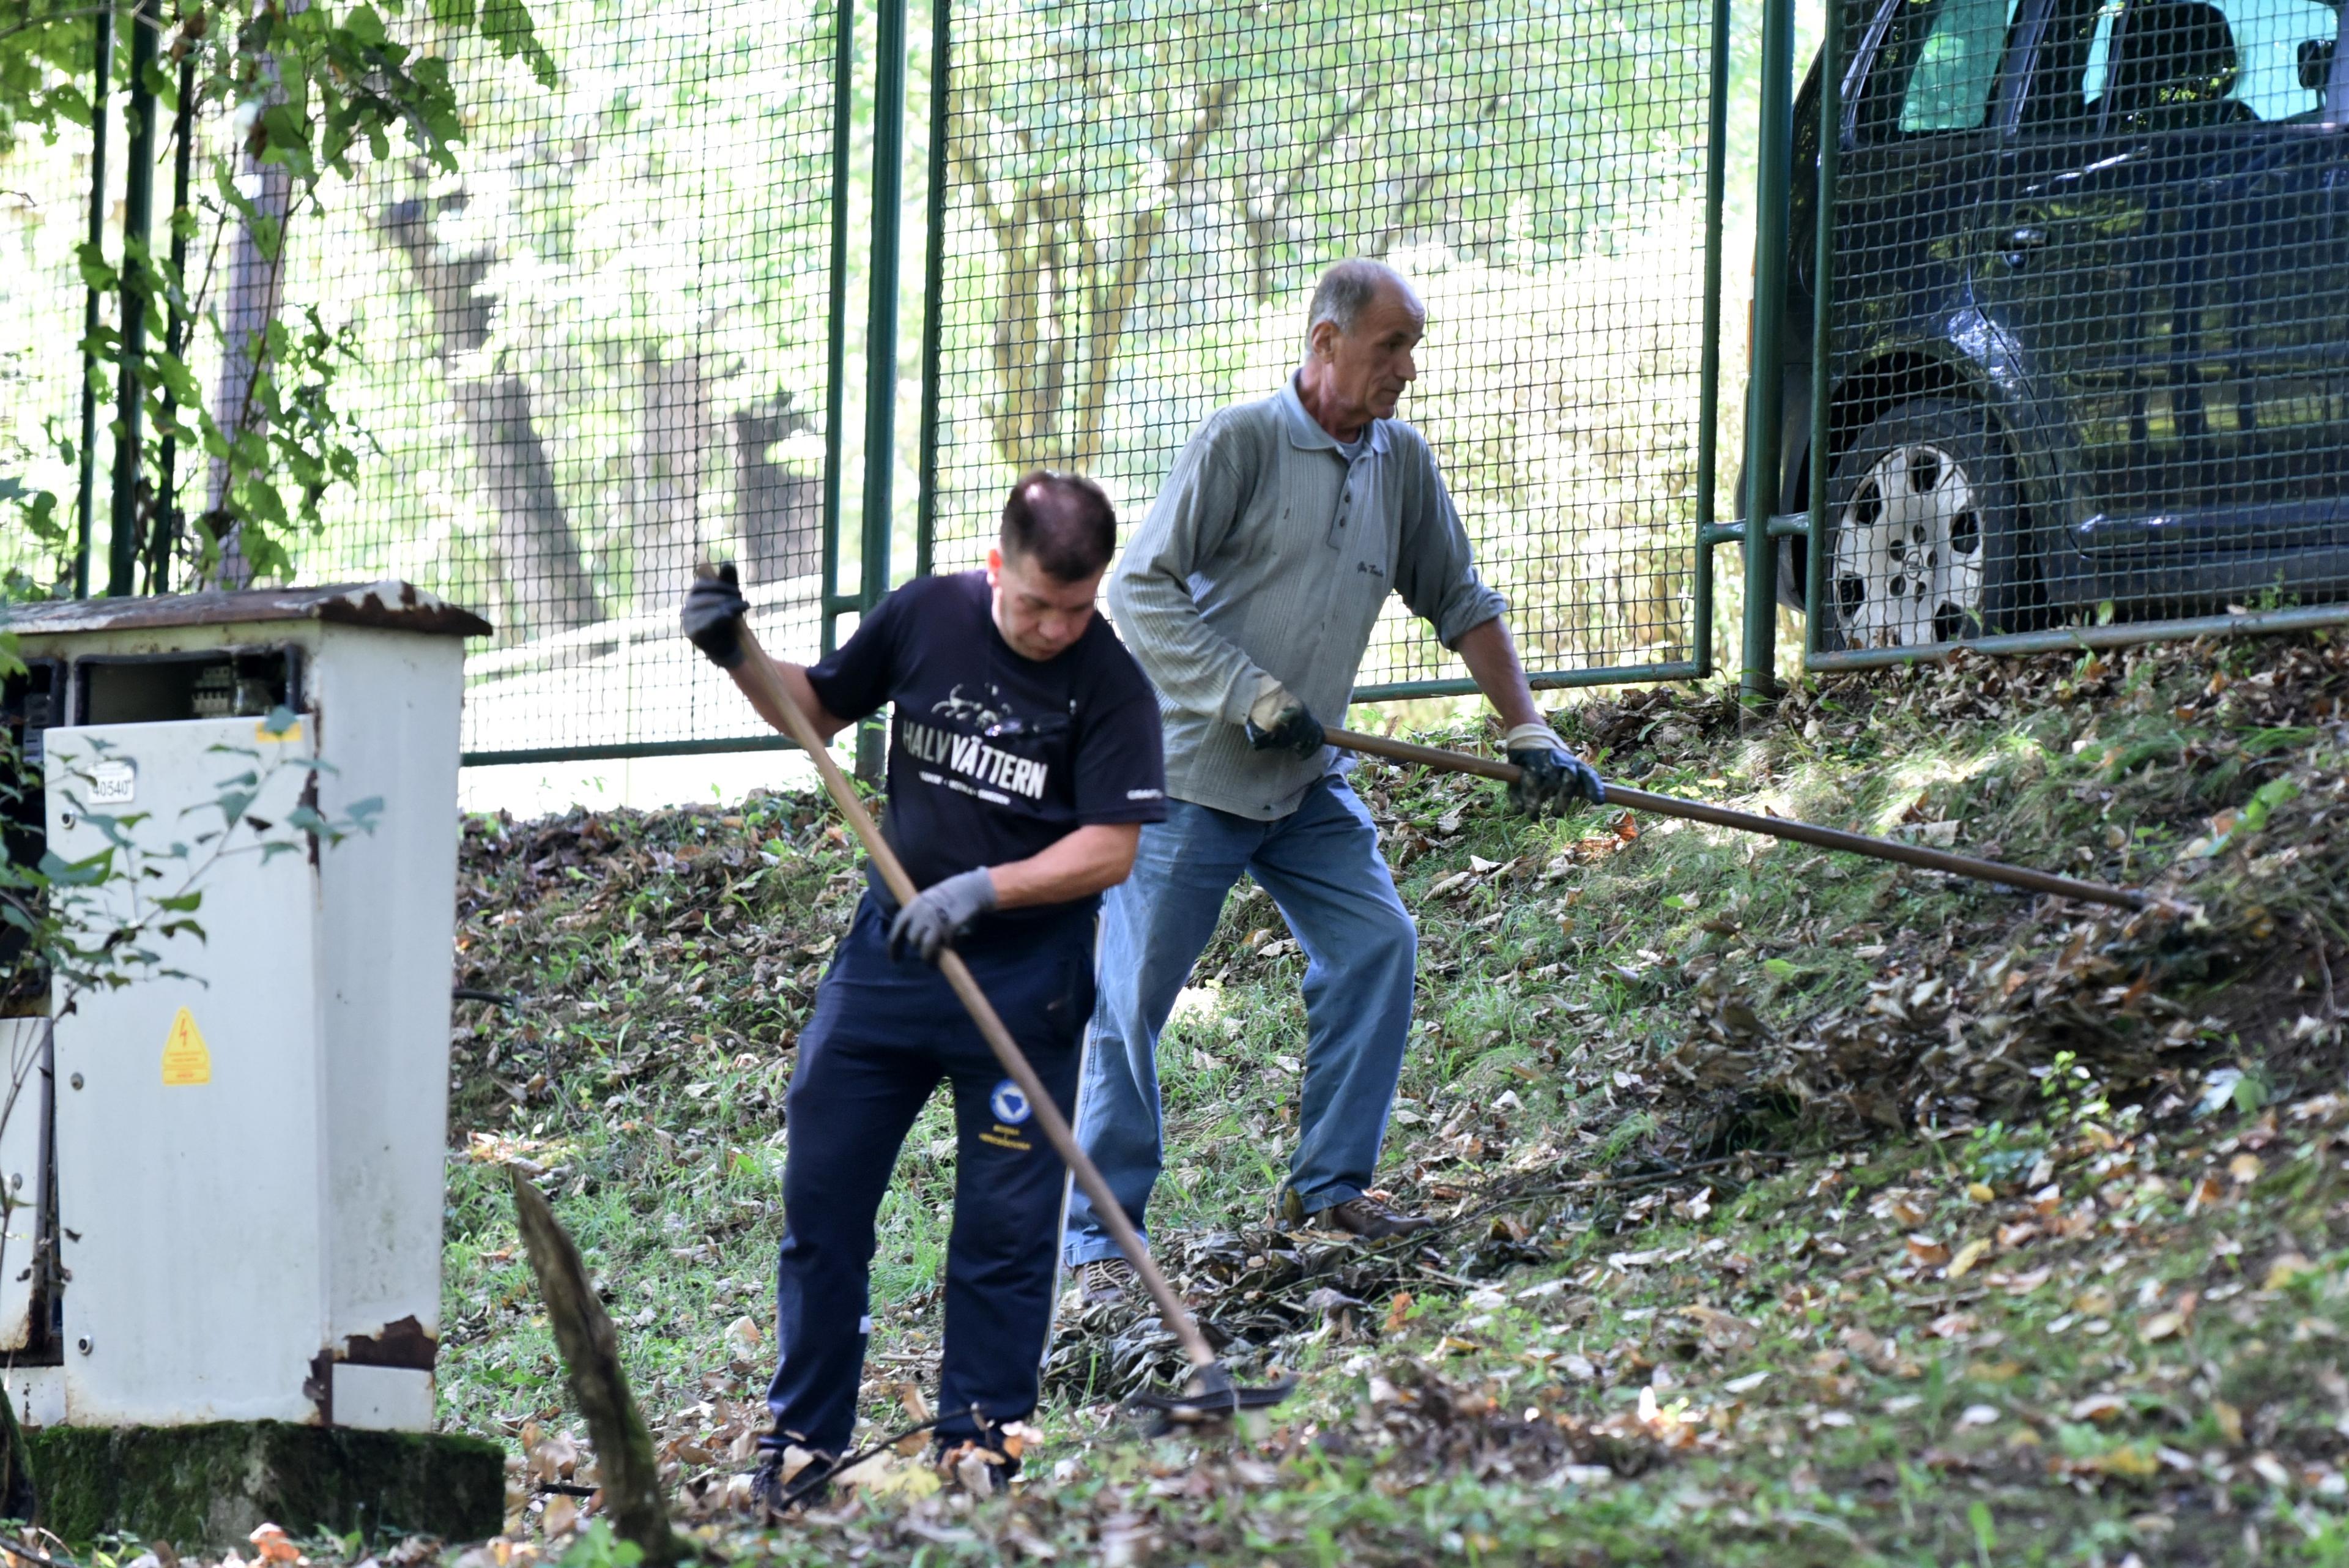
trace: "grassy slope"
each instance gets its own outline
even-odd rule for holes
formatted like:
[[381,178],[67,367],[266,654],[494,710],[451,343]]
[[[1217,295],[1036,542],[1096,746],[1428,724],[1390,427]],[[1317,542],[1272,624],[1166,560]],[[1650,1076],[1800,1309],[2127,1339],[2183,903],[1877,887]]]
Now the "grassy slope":
[[[1451,1220],[1432,1247],[1362,1251],[1280,1236],[1265,1219],[1291,1136],[1303,1028],[1298,959],[1267,898],[1235,899],[1166,1043],[1171,1158],[1156,1224],[1168,1262],[1241,1365],[1305,1372],[1278,1422],[1200,1448],[1123,1438],[1109,1400],[1173,1365],[1166,1337],[1116,1310],[1063,1324],[1050,1370],[1046,1446],[1012,1503],[869,1499],[754,1543],[786,1557],[982,1558],[1029,1542],[1121,1561],[2113,1562],[2349,1559],[2349,1386],[2339,1371],[2349,1204],[2336,977],[2346,953],[2338,834],[2349,651],[2330,642],[2263,643],[2103,659],[2005,661],[1834,682],[1745,727],[1718,698],[1669,691],[1568,709],[1562,722],[1611,777],[2167,889],[2192,912],[2126,920],[1800,848],[1605,812],[1537,826],[1509,816],[1489,786],[1379,768],[1361,774],[1423,932],[1420,1015],[1381,1180]],[[730,1533],[717,1489],[761,1420],[787,1048],[856,885],[844,840],[811,800],[764,796],[740,809],[469,827],[462,983],[523,993],[518,1012],[473,1006],[460,1032],[442,1388],[452,1424],[526,1443],[561,1424],[559,1385],[492,1162],[533,1160],[609,1286],[633,1373],[691,1496]],[[898,1421],[895,1381],[932,1371],[953,1145],[936,1103],[913,1135],[883,1217],[870,1416]]]

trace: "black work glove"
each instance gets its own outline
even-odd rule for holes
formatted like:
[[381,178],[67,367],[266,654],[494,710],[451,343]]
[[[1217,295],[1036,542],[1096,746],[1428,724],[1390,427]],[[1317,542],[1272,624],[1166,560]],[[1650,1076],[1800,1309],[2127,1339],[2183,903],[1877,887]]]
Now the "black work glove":
[[1508,761],[1520,769],[1519,778],[1509,785],[1509,799],[1517,809],[1534,817],[1565,815],[1578,800],[1603,805],[1606,800],[1605,787],[1592,768],[1564,748],[1553,731],[1544,724],[1527,724],[1515,727],[1503,741]]
[[741,619],[749,607],[740,589],[736,566],[730,562],[719,566],[715,575],[698,578],[687,595],[681,615],[682,628],[688,639],[721,669],[733,670],[742,662]]
[[1243,725],[1251,748],[1259,751],[1287,749],[1300,758],[1311,757],[1327,744],[1322,726],[1286,688],[1276,685],[1256,700]]
[[939,952],[963,933],[975,919],[997,908],[997,893],[988,869],[982,867],[945,879],[926,889],[898,912],[888,934],[891,957],[901,961],[909,947],[925,961],[936,964]]

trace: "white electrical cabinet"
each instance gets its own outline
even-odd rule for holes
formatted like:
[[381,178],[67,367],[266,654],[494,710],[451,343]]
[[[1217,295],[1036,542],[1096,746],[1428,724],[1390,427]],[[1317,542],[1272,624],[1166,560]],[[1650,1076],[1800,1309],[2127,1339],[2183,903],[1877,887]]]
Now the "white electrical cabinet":
[[[33,1422],[142,1426],[257,1418],[421,1431],[432,1424],[438,1333],[463,639],[487,625],[403,584],[48,605],[12,618],[33,691],[12,692],[7,711],[44,770],[47,846],[70,863],[127,837],[160,876],[105,885],[78,919],[87,935],[141,920],[159,971],[128,986],[78,991],[53,981],[49,1018],[0,1019],[0,1047],[43,1059],[0,1131],[0,1174],[11,1203],[0,1237],[0,1346],[13,1353],[8,1395]],[[156,937],[151,901],[188,887],[201,895],[192,930]],[[327,822],[373,821],[337,843],[304,830],[305,805]],[[223,839],[222,795],[253,793]]]

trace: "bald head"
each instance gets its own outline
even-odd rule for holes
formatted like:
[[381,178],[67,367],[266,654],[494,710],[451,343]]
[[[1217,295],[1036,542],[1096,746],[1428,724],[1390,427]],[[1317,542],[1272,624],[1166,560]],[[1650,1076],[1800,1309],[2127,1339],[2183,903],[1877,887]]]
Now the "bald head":
[[1354,258],[1336,263],[1322,273],[1309,304],[1307,334],[1309,346],[1313,342],[1316,330],[1324,321],[1332,325],[1340,336],[1352,335],[1365,311],[1383,299],[1400,306],[1408,314],[1424,320],[1424,307],[1404,276],[1385,263],[1367,258]]
[[1306,357],[1295,380],[1297,395],[1309,412],[1338,441],[1351,442],[1370,421],[1394,417],[1401,396],[1418,374],[1413,354],[1426,328],[1425,308],[1404,277],[1383,263],[1360,257],[1334,265],[1321,276],[1309,306]]

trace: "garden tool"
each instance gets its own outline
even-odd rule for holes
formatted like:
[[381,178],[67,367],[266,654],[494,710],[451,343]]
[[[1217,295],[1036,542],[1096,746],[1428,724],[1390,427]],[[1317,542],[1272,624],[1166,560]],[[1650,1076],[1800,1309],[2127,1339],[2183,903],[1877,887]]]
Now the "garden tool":
[[[1236,1383],[1154,1262],[1100,1171],[1075,1139],[1072,1131],[960,956],[949,947],[939,951],[937,965],[1003,1068],[1023,1092],[1047,1139],[1067,1165],[1191,1363],[1192,1376],[1179,1392],[1144,1392],[1133,1401],[1153,1431],[1214,1422],[1244,1410],[1269,1407],[1287,1397],[1297,1380],[1287,1376],[1267,1386],[1245,1386]],[[786,733],[814,763],[830,795],[858,837],[899,907],[910,905],[919,893],[802,710],[796,704],[746,625],[740,631],[746,656],[735,674],[756,687],[783,718]],[[714,575],[719,568],[704,565],[698,575]]]
[[[2163,901],[2137,889],[2114,887],[1855,832],[1713,805],[1609,783],[1605,784],[1607,804],[1800,842],[2028,890],[2131,909],[2145,909]],[[1394,762],[1486,777],[1513,784],[1521,771],[1516,765],[1468,753],[1329,727],[1323,733],[1330,745]]]

